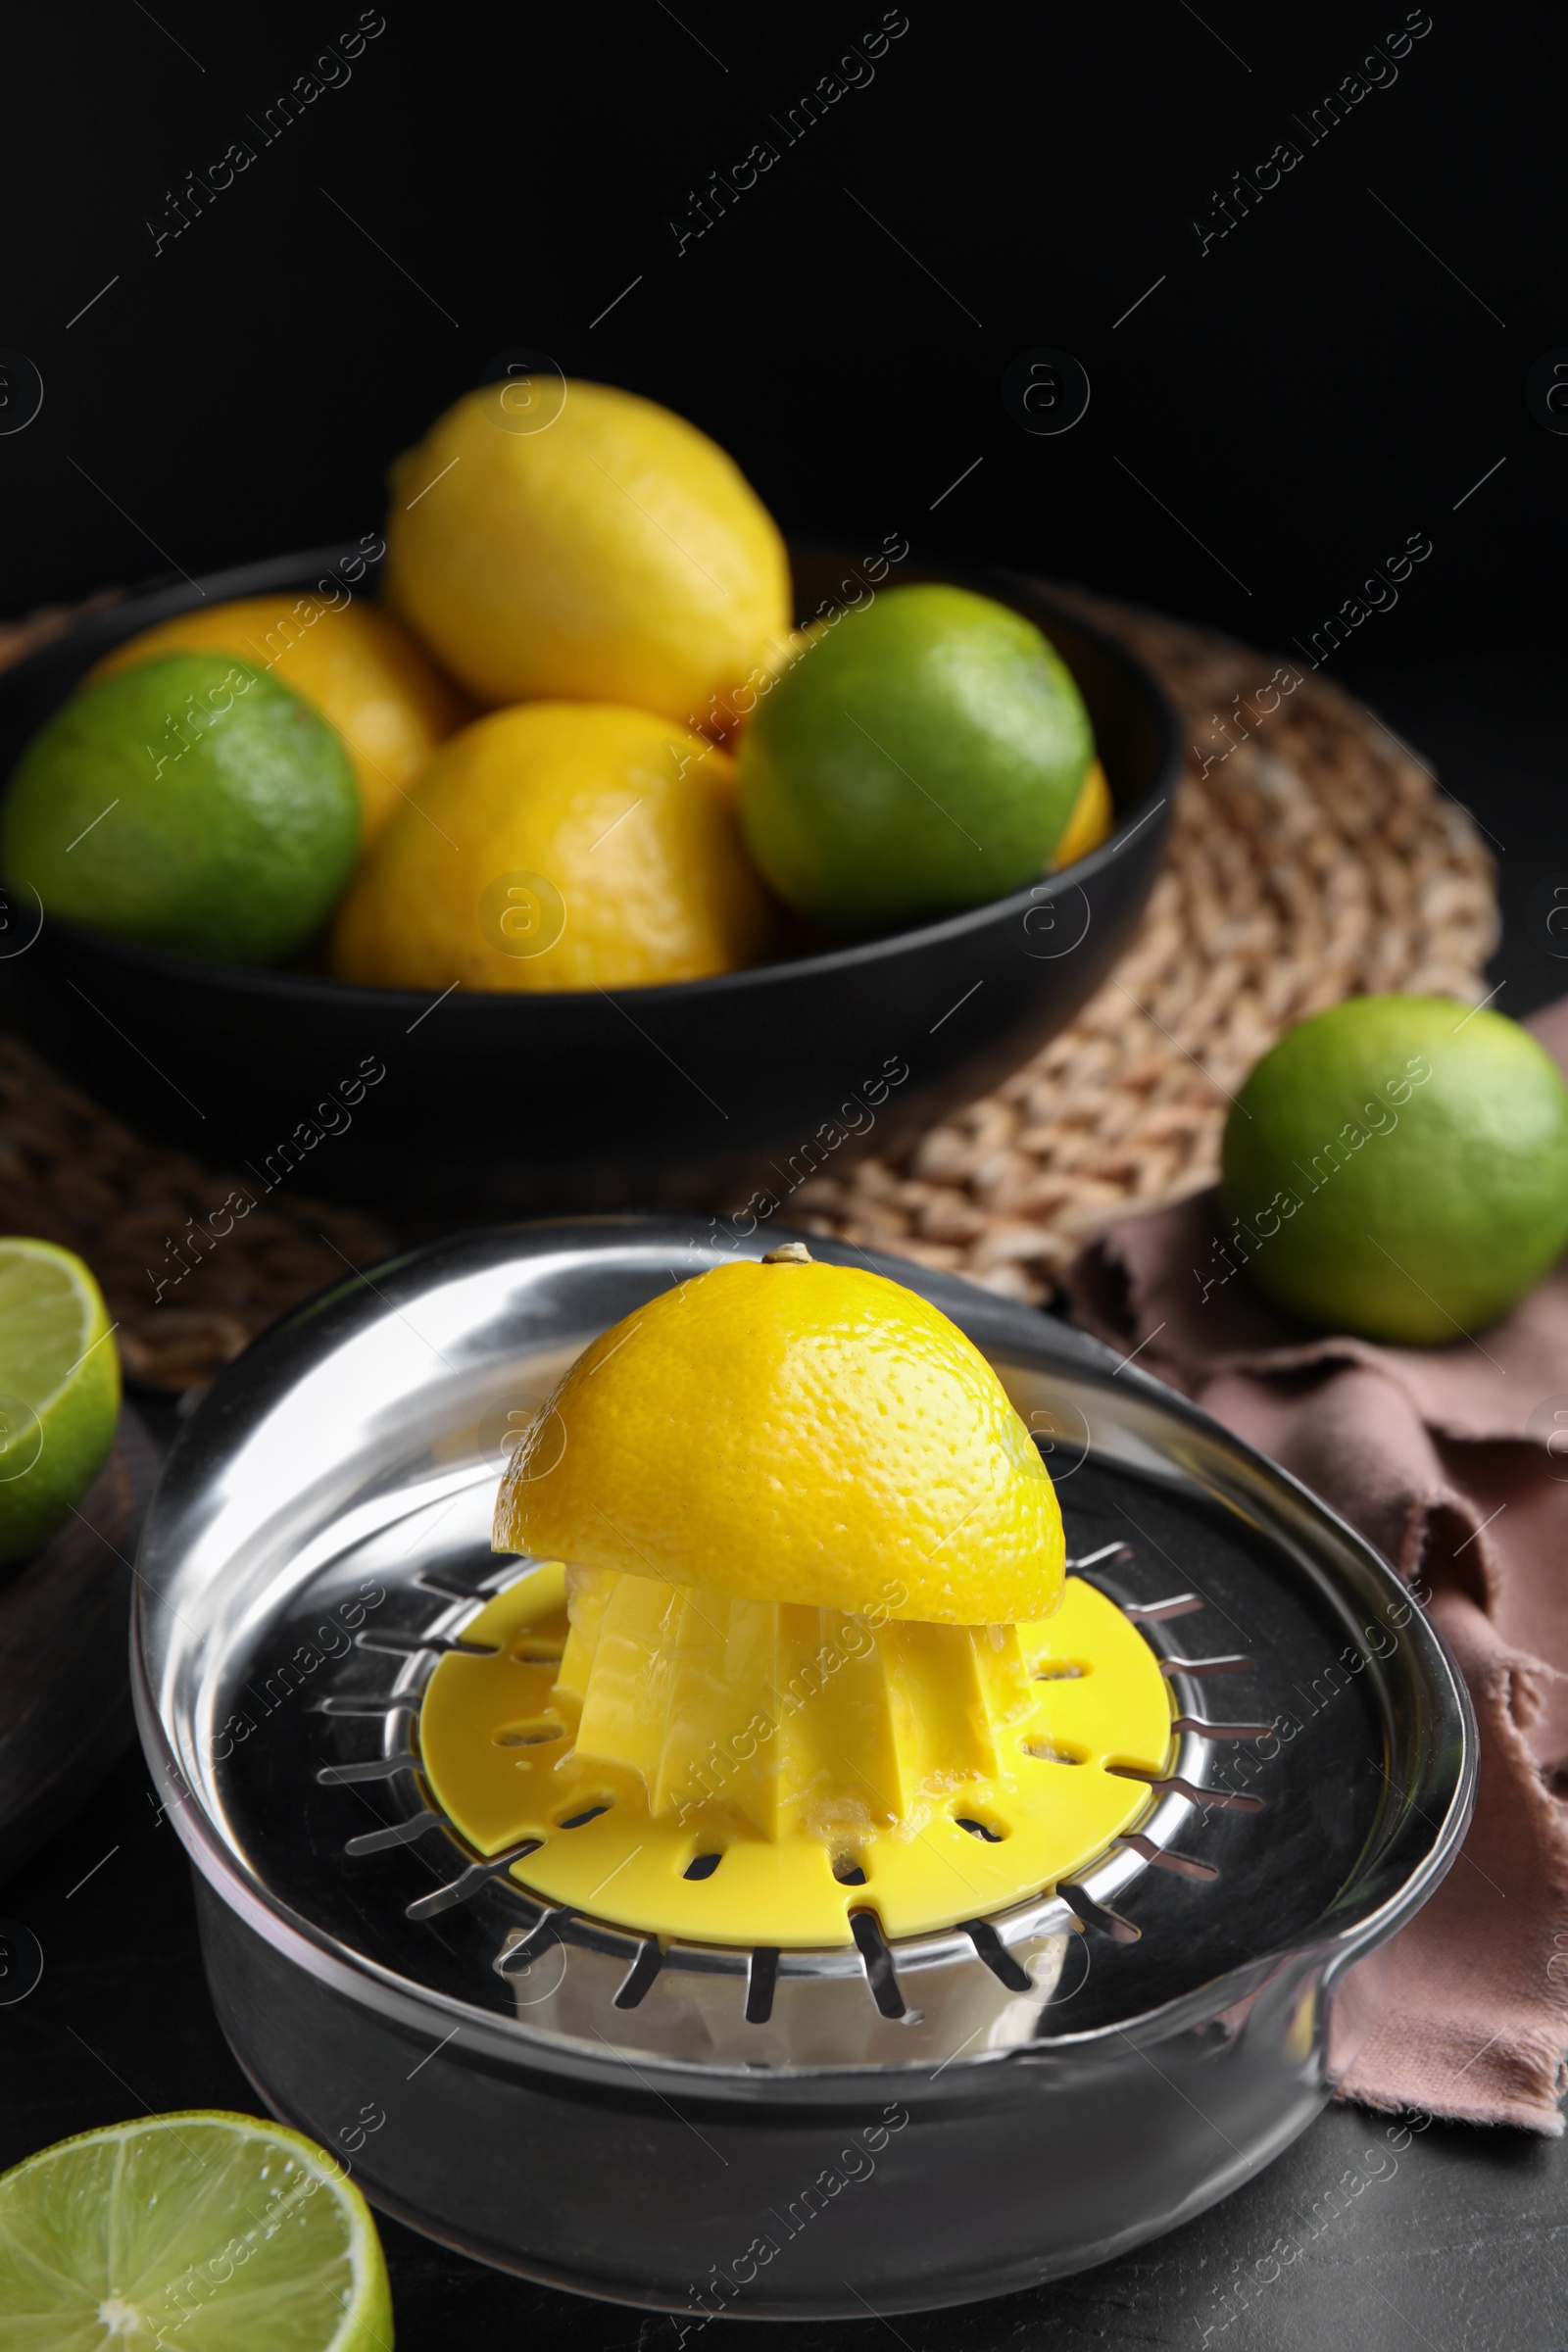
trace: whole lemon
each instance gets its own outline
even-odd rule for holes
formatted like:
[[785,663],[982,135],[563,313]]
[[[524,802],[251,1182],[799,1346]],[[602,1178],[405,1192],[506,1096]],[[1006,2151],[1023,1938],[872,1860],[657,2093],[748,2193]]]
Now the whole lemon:
[[698,978],[759,960],[773,946],[776,916],[744,854],[733,809],[732,763],[720,750],[653,714],[612,705],[539,702],[489,714],[448,740],[364,858],[341,905],[330,947],[331,970],[348,982],[417,989],[471,988],[520,992],[609,988]]
[[1040,629],[1010,608],[956,586],[923,582],[893,589],[826,623],[774,686],[739,739],[740,811],[748,845],[765,878],[788,904],[836,934],[855,936],[983,903],[1041,875],[1073,810],[1095,751],[1090,720],[1071,673]]
[[1530,1034],[1495,1010],[1469,1010],[1448,999],[1389,995],[1353,998],[1296,1026],[1256,1064],[1237,1098],[1223,1135],[1222,1196],[1239,1253],[1267,1297],[1308,1324],[1404,1345],[1449,1344],[1500,1316],[1548,1269],[1568,1243],[1568,1089],[1551,1059]]
[[407,629],[361,597],[337,607],[310,594],[257,597],[204,606],[163,621],[119,645],[88,673],[88,684],[172,651],[223,651],[271,675],[314,707],[339,734],[352,761],[362,806],[362,840],[372,839],[439,740],[454,731],[465,714],[459,699]]
[[799,1246],[792,1259],[723,1265],[658,1296],[593,1343],[563,1377],[510,1460],[496,1504],[496,1546],[735,1595],[957,1625],[1011,1624],[1049,1615],[1064,1589],[1064,1537],[1055,1492],[1034,1444],[990,1363],[953,1322],[915,1293],[870,1270],[812,1262]]
[[13,774],[0,814],[0,871],[37,892],[46,911],[141,944],[224,963],[276,963],[303,947],[330,911],[355,858],[360,806],[347,755],[335,731],[301,698],[264,673],[216,652],[179,652],[162,656],[87,686],[53,714],[28,743]]
[[447,666],[483,704],[502,705],[536,696],[616,702],[690,723],[716,696],[723,705],[790,632],[790,586],[785,546],[770,516],[730,458],[697,428],[649,400],[597,384],[570,379],[521,415],[506,405],[517,386],[492,386],[460,400],[391,470],[387,592]]

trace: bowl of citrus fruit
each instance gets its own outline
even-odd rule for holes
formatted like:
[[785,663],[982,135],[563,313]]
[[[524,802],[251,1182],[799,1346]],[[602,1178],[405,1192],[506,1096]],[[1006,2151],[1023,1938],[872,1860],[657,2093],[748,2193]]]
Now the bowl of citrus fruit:
[[282,1176],[309,1161],[308,1187],[500,1211],[560,1203],[782,1201],[827,1160],[889,1145],[998,1080],[1072,1016],[1125,942],[1157,870],[1178,759],[1174,718],[1155,682],[1123,648],[1025,578],[923,568],[900,532],[850,551],[791,548],[734,462],[695,426],[640,396],[585,382],[513,377],[461,398],[392,468],[384,533],[140,593],[104,610],[0,680],[1,971],[17,1017],[48,1055],[137,1126]]

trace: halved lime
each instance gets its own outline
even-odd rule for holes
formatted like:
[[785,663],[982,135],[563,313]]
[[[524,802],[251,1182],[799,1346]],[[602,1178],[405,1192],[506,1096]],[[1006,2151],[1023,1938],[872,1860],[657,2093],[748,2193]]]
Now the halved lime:
[[74,1253],[46,1242],[24,1238],[0,1238],[0,1563],[16,1559],[38,1547],[70,1515],[97,1475],[113,1443],[120,1402],[119,1365],[104,1300],[90,1270]]
[[380,2243],[366,2200],[322,2150],[301,2135],[252,2116],[201,2111],[146,2118],[73,2137],[40,2152],[0,2178],[0,2352],[144,2352],[157,2345],[192,2352],[371,2352],[394,2343],[390,2297]]

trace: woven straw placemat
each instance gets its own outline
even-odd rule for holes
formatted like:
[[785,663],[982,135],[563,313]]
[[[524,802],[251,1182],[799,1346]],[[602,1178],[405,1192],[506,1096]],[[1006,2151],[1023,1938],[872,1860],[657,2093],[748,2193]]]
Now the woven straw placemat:
[[[1374,716],[1325,681],[1203,631],[1072,592],[1063,599],[1128,643],[1165,682],[1190,746],[1165,864],[1132,949],[1075,1022],[996,1092],[934,1128],[907,1151],[804,1186],[791,1200],[792,1222],[968,1276],[1005,1295],[1037,1302],[1084,1240],[1122,1212],[1177,1199],[1212,1181],[1227,1102],[1257,1056],[1289,1024],[1352,993],[1399,988],[1477,1001],[1497,926],[1491,860],[1468,818]],[[298,1198],[250,1215],[222,1249],[204,1256],[193,1233],[240,1180],[216,1166],[147,1145],[70,1087],[14,1037],[0,1036],[0,1229],[50,1237],[81,1252],[103,1284],[128,1373],[160,1387],[182,1389],[207,1379],[275,1314],[351,1266],[372,1263],[404,1239],[372,1218]],[[0,630],[0,668],[71,624],[57,611]],[[189,1262],[155,1304],[154,1283]]]

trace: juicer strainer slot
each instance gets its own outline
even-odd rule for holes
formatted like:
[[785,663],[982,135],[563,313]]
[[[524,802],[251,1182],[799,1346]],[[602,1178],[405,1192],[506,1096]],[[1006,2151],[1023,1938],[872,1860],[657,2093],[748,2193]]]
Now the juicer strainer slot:
[[1175,1719],[1173,1727],[1177,1733],[1187,1733],[1208,1741],[1253,1741],[1268,1738],[1274,1732],[1272,1723],[1219,1723],[1184,1714]]
[[744,2012],[745,2022],[750,2025],[766,2025],[771,2017],[781,1954],[777,1947],[762,1945],[754,1948],[749,1957]]
[[555,1826],[564,1832],[584,1827],[610,1810],[612,1800],[609,1799],[576,1811],[557,1821]]
[[389,1780],[401,1771],[417,1769],[417,1758],[411,1750],[397,1754],[370,1759],[360,1763],[321,1766],[315,1777],[322,1787],[344,1787]]
[[417,1589],[445,1599],[462,1602],[482,1602],[493,1595],[494,1583],[465,1581],[428,1568],[422,1568],[416,1572],[411,1581]]
[[1098,1929],[1115,1943],[1125,1945],[1140,1942],[1144,1931],[1109,1905],[1091,1895],[1082,1884],[1062,1881],[1056,1891],[1080,1915],[1084,1926]]
[[1080,1765],[1086,1761],[1085,1757],[1044,1740],[1026,1740],[1019,1743],[1023,1753],[1035,1760],[1068,1766]]
[[651,1988],[662,1966],[663,1952],[657,1939],[649,1938],[642,1943],[630,1969],[613,1996],[612,2006],[620,2010],[629,2010],[638,2007]]
[[1129,1765],[1113,1765],[1107,1768],[1118,1776],[1141,1780],[1154,1791],[1175,1793],[1198,1805],[1246,1812],[1263,1811],[1266,1800],[1254,1794],[1197,1785],[1178,1775],[1151,1776]]
[[1210,1883],[1221,1875],[1216,1865],[1180,1853],[1174,1849],[1157,1845],[1141,1832],[1123,1833],[1123,1843],[1152,1865],[1198,1882]]
[[1101,1566],[1132,1555],[1132,1546],[1126,1540],[1116,1540],[1103,1544],[1090,1552],[1067,1558],[1064,1564],[1067,1572],[1081,1575],[1092,1567]]
[[445,1816],[426,1808],[387,1827],[352,1837],[345,1844],[344,1853],[354,1859],[407,1844],[429,1829],[446,1829]]
[[867,1908],[856,1908],[849,1913],[849,1922],[854,1939],[864,1963],[865,1976],[877,2010],[885,2018],[903,2020],[908,2013],[908,2007],[899,1984],[893,1954],[883,1934],[881,1923],[875,1912]]
[[563,1940],[575,1916],[564,1907],[543,1910],[534,1926],[507,1945],[495,1958],[492,1965],[496,1973],[504,1977],[513,1977],[528,1969],[536,1958]]
[[494,1644],[475,1644],[451,1636],[404,1633],[395,1629],[360,1631],[354,1638],[356,1647],[372,1653],[395,1656],[416,1656],[429,1650],[444,1654],[494,1655]]
[[1033,1989],[1032,1980],[1003,1943],[994,1926],[984,1919],[961,1922],[963,1932],[968,1935],[978,1956],[1008,1990],[1027,1993]]
[[405,1915],[411,1922],[423,1923],[466,1901],[537,1850],[540,1840],[529,1839],[495,1857],[469,1863],[458,1878],[406,1905]]

